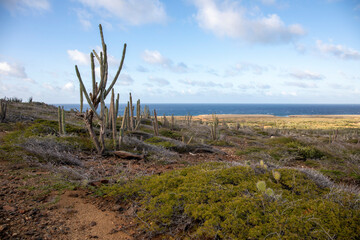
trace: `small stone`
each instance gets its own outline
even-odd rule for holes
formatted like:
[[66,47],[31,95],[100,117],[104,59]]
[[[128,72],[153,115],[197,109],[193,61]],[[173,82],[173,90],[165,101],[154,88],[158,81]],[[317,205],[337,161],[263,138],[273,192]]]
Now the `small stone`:
[[115,205],[112,207],[112,211],[123,211],[124,210],[123,207],[122,207],[119,205]]
[[71,193],[67,196],[75,198],[79,197],[79,194],[75,193]]
[[8,205],[4,205],[6,206],[3,206],[3,209],[6,211],[13,212],[17,209],[16,208]]
[[93,221],[90,223],[90,227],[96,226],[98,224],[94,221]]
[[27,212],[23,209],[21,209],[17,211],[21,214],[25,214],[23,213]]
[[6,231],[7,226],[8,225],[0,225],[0,233],[4,231],[5,229]]

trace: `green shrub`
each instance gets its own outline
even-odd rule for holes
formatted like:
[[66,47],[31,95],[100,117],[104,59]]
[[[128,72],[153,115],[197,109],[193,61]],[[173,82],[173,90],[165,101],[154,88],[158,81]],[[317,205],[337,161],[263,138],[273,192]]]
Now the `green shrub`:
[[182,139],[182,135],[180,133],[173,131],[172,131],[168,129],[163,128],[159,130],[160,135],[162,135],[162,136],[178,140],[181,140]]
[[[356,239],[360,234],[360,219],[359,202],[356,202],[357,196],[350,194],[341,193],[336,195],[336,201],[329,196],[330,189],[321,189],[304,174],[292,169],[277,169],[281,176],[279,183],[272,182],[272,174],[269,170],[261,173],[247,166],[229,167],[225,164],[219,163],[210,163],[187,168],[149,177],[143,177],[125,184],[106,186],[101,187],[102,194],[115,197],[126,202],[136,201],[140,206],[137,213],[142,222],[139,222],[140,226],[150,232],[159,234],[164,238],[182,238],[207,239],[263,239],[267,237],[287,239],[325,239],[330,235],[337,239]],[[264,181],[269,188],[268,195],[257,190],[256,185],[258,181]],[[275,193],[282,193],[275,198],[269,197]]]
[[155,137],[150,138],[145,140],[146,143],[149,143],[157,146],[161,146],[167,148],[171,148],[176,147],[176,145],[170,142],[164,140],[160,138],[155,136]]
[[264,151],[266,149],[259,147],[255,147],[255,146],[253,147],[249,147],[243,150],[237,150],[235,154],[240,156],[243,155],[247,155],[252,153]]

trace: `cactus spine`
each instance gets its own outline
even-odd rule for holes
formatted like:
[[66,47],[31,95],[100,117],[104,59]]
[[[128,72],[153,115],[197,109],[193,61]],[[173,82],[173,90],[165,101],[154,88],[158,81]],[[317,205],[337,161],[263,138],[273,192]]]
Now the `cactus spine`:
[[[108,71],[107,47],[105,43],[101,24],[99,26],[100,34],[102,45],[102,51],[99,56],[94,49],[90,54],[92,82],[92,92],[88,93],[83,82],[82,78],[77,65],[75,65],[75,69],[81,88],[86,100],[90,107],[83,116],[89,133],[98,153],[101,154],[104,152],[105,148],[104,138],[105,132],[105,100],[108,95],[113,88],[119,76],[122,69],[125,57],[126,51],[126,43],[124,44],[121,61],[119,65],[118,69],[112,81],[107,88]],[[100,67],[100,83],[96,82],[95,70],[94,57],[98,60]],[[99,120],[100,130],[99,138],[95,133],[93,127],[94,115]],[[100,103],[101,106],[100,115],[97,113],[97,109]]]
[[6,100],[0,100],[0,121],[1,123],[5,121],[7,108],[7,104]]

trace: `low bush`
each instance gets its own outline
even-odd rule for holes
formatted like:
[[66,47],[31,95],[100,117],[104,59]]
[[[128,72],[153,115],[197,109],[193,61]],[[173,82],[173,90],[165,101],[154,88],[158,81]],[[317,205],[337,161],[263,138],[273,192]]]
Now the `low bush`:
[[176,145],[170,142],[164,140],[158,137],[152,137],[150,138],[145,140],[144,142],[152,144],[157,146],[161,146],[165,148],[169,148],[176,147]]
[[[344,192],[336,195],[336,200],[330,197],[329,189],[320,187],[311,180],[308,175],[293,169],[277,169],[281,177],[276,182],[271,172],[243,166],[231,167],[221,163],[209,163],[148,177],[143,177],[127,183],[101,187],[101,193],[106,196],[112,196],[126,202],[136,202],[140,205],[137,214],[140,226],[145,229],[148,234],[148,238],[158,235],[165,237],[205,239],[325,239],[356,239],[360,234],[360,209],[359,196]],[[269,190],[265,192],[259,191],[256,184],[263,180]]]

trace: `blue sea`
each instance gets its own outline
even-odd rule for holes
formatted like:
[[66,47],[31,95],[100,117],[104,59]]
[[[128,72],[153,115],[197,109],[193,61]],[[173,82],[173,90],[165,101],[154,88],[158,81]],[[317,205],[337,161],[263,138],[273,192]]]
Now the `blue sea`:
[[[180,116],[189,114],[194,116],[199,115],[216,113],[217,114],[262,114],[279,116],[300,115],[360,115],[360,104],[183,104],[177,103],[179,104],[141,104],[142,109],[146,105],[150,108],[151,114],[155,108],[159,116],[164,114],[169,115],[173,114],[176,116]],[[80,109],[80,104],[52,104],[56,106],[63,106],[65,110],[76,109]],[[120,104],[119,115],[123,113],[126,104]],[[84,110],[89,106],[84,103]]]

